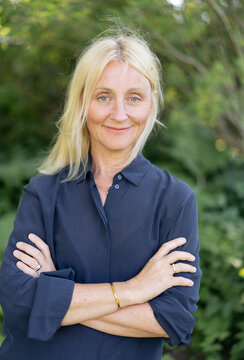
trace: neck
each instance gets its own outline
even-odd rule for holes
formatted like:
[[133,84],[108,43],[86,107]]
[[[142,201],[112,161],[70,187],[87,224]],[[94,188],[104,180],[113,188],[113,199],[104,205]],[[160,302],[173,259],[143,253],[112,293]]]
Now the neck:
[[128,164],[128,160],[130,155],[130,151],[124,152],[126,151],[120,152],[121,151],[115,152],[116,151],[111,152],[105,151],[102,149],[97,150],[93,146],[91,149],[92,161],[91,168],[93,172],[95,179],[96,180],[101,182],[110,185],[112,184],[114,175],[120,171]]

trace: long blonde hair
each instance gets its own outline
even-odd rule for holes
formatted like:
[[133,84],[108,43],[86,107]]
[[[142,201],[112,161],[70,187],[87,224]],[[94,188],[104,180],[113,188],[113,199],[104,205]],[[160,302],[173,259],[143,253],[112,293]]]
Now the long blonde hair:
[[113,60],[116,60],[132,66],[142,73],[150,82],[152,89],[152,109],[145,127],[133,149],[128,160],[128,164],[133,160],[142,149],[156,122],[162,125],[157,119],[159,108],[159,104],[164,102],[161,87],[161,66],[159,60],[150,50],[145,40],[133,33],[127,34],[120,33],[115,36],[105,36],[94,39],[90,46],[85,49],[79,58],[71,80],[68,89],[64,111],[57,123],[58,132],[55,138],[54,144],[46,158],[38,169],[40,173],[49,174],[53,174],[59,171],[63,168],[68,165],[68,175],[62,182],[76,179],[79,175],[80,164],[83,172],[86,167],[90,146],[90,138],[86,123],[86,118],[90,100],[96,85],[106,65]]

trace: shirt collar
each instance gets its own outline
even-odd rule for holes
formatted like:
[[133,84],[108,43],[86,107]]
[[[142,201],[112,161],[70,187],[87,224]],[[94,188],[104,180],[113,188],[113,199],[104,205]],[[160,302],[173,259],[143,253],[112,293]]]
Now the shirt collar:
[[[120,172],[126,179],[135,185],[138,186],[141,180],[145,174],[147,170],[150,163],[140,152],[135,159],[121,171]],[[85,180],[88,176],[91,171],[91,156],[89,153],[88,162],[85,170],[75,181],[77,184]]]
[[79,171],[80,175],[78,177],[75,181],[76,185],[77,184],[85,180],[88,176],[91,171],[91,156],[89,152],[88,157],[88,161],[86,167],[86,168],[83,172],[82,169],[82,165],[80,165],[80,169]]
[[150,163],[140,152],[135,159],[127,166],[121,171],[121,174],[129,181],[135,185],[138,186],[139,184],[146,172]]

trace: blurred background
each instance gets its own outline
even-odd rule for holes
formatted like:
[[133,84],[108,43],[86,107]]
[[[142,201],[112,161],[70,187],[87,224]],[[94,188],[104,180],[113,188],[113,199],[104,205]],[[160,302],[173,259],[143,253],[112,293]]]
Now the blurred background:
[[[161,117],[167,128],[157,130],[150,138],[144,152],[151,161],[189,184],[197,194],[199,217],[199,231],[201,242],[201,267],[203,272],[197,320],[190,346],[171,349],[167,347],[163,360],[217,360],[221,359],[244,360],[244,182],[244,2],[240,0],[187,0],[183,1],[149,0],[0,0],[0,7],[0,260],[12,229],[17,206],[25,185],[37,172],[36,167],[44,156],[56,131],[55,123],[62,112],[67,86],[77,59],[83,47],[94,37],[111,25],[110,16],[118,17],[127,25],[138,30],[149,42],[162,63],[165,98],[165,105]],[[0,323],[2,328],[3,316],[1,312]]]

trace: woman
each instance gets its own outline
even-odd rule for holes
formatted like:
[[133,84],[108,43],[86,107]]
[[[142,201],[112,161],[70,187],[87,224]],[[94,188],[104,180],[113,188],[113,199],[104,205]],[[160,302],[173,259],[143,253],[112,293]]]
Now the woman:
[[40,174],[31,179],[20,202],[13,229],[3,260],[0,278],[0,298],[5,317],[4,329],[6,337],[0,350],[0,359],[57,359],[108,360],[161,359],[163,341],[172,345],[189,343],[195,320],[192,315],[197,307],[200,274],[198,252],[197,214],[195,196],[190,187],[167,172],[152,165],[140,152],[157,120],[158,104],[161,98],[159,62],[142,39],[122,34],[116,37],[107,37],[96,40],[84,52],[78,62],[70,85],[64,113],[58,125],[59,133],[49,156],[41,168]]

